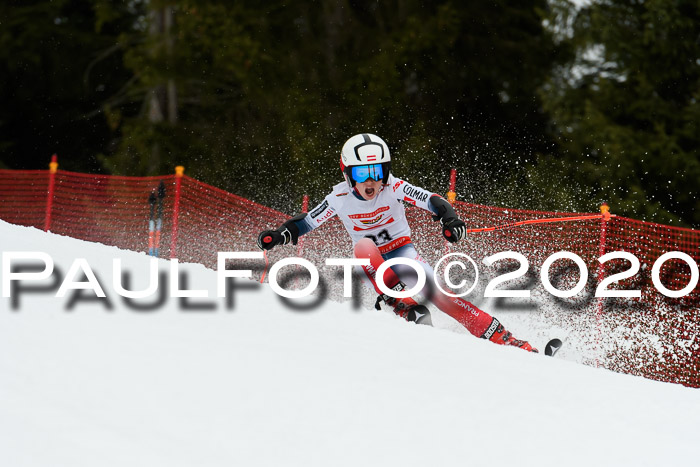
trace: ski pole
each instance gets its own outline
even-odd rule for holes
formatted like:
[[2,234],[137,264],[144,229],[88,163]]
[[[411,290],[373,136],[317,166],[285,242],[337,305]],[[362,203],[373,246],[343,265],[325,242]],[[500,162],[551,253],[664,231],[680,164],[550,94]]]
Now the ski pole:
[[154,253],[154,243],[155,223],[154,219],[156,199],[156,195],[155,191],[149,195],[148,200],[150,207],[150,216],[148,226],[149,230],[148,235],[148,255],[153,257]]
[[154,256],[158,257],[162,226],[163,208],[163,202],[166,193],[165,188],[164,182],[160,181],[158,188],[158,212],[156,224],[155,240],[154,251]]
[[[466,233],[474,233],[487,232],[506,229],[526,225],[545,223],[550,223],[574,221],[596,219],[600,219],[602,215],[596,214],[592,215],[574,216],[553,218],[533,219],[522,221],[490,227],[470,229],[466,229]],[[616,217],[614,214],[609,217]]]

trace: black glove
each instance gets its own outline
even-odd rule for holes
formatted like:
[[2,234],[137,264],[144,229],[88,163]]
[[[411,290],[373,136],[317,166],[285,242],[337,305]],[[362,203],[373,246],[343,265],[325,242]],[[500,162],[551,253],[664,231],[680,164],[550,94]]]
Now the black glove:
[[448,241],[453,243],[458,241],[463,238],[466,234],[466,225],[461,219],[454,217],[456,218],[444,218],[441,220],[442,224],[442,231],[443,235]]
[[289,220],[276,230],[269,230],[261,232],[258,237],[257,242],[258,247],[263,250],[269,250],[278,245],[285,245],[291,243],[296,245],[300,234],[296,221],[303,219],[308,214],[302,213]]
[[268,230],[260,233],[257,240],[257,244],[260,249],[265,250],[271,250],[274,246],[287,243],[283,234],[278,231],[274,231]]
[[436,195],[435,195],[430,198],[430,203],[434,208],[436,215],[432,216],[434,220],[441,222],[443,236],[449,241],[453,243],[458,241],[466,235],[466,226],[464,222],[459,219],[452,206],[444,199]]

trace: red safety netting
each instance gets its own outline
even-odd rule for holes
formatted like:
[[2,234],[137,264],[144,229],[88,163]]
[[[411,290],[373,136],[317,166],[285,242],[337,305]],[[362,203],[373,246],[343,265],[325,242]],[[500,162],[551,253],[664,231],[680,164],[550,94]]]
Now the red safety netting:
[[48,195],[49,172],[45,170],[21,171],[0,170],[0,218],[8,222],[20,225],[44,228]]
[[[539,303],[542,313],[550,312],[550,322],[586,336],[593,345],[606,350],[590,362],[619,371],[665,381],[671,381],[700,388],[700,287],[696,285],[689,294],[676,298],[670,298],[660,293],[652,281],[652,268],[661,255],[668,252],[681,252],[687,254],[695,264],[700,264],[700,231],[644,222],[613,215],[606,221],[601,214],[559,213],[504,209],[457,202],[455,206],[463,219],[467,219],[473,230],[491,226],[508,226],[519,222],[551,218],[554,222],[524,225],[471,234],[457,249],[468,254],[478,261],[487,256],[502,251],[516,251],[526,256],[534,276],[539,277],[541,265],[549,255],[564,250],[577,254],[586,263],[589,273],[589,281],[582,298],[554,299],[549,295]],[[637,257],[640,263],[639,272],[607,287],[613,290],[640,290],[641,298],[595,298],[596,289],[601,279],[629,270],[630,264],[624,260],[611,260],[602,265],[597,258],[610,252],[627,252]],[[691,282],[691,267],[682,260],[672,259],[661,264],[659,278],[661,285],[673,291],[683,289]],[[567,273],[561,289],[568,289],[579,276],[578,270]],[[556,270],[551,269],[549,276],[556,276]],[[579,220],[558,221],[572,218]]]
[[[652,269],[659,256],[670,251],[681,251],[700,264],[700,232],[613,216],[608,218],[596,213],[564,213],[506,209],[456,202],[454,207],[472,231],[463,242],[447,246],[430,214],[410,206],[407,210],[413,239],[422,255],[432,264],[449,251],[467,254],[479,264],[485,257],[504,251],[515,251],[525,256],[529,263],[528,277],[509,285],[530,290],[538,301],[538,313],[546,318],[548,324],[578,332],[604,352],[589,361],[619,371],[700,388],[700,290],[697,286],[684,297],[670,298],[661,295],[652,282]],[[162,182],[166,190],[161,207],[163,213],[159,255],[216,268],[218,251],[254,251],[257,234],[263,230],[277,227],[290,216],[185,176],[127,177],[82,174],[64,171],[20,171],[0,170],[0,220],[51,231],[55,233],[136,251],[147,252],[149,241],[150,197]],[[581,296],[555,300],[540,291],[539,274],[546,257],[563,250],[577,254],[589,268],[589,282]],[[297,247],[276,249],[269,253],[270,262],[295,253],[308,259],[322,269],[326,258],[351,256],[351,243],[340,221],[332,220],[320,228],[303,237]],[[615,289],[638,289],[642,298],[594,298],[599,279],[629,268],[625,261],[613,260],[600,267],[598,259],[603,253],[625,250],[640,259],[641,270],[636,274],[609,287]],[[664,263],[659,272],[660,282],[670,290],[682,290],[691,280],[690,266],[677,258]],[[549,273],[560,289],[570,288],[580,273],[560,261]],[[259,279],[264,271],[259,263],[254,276]],[[503,273],[502,269],[492,271],[490,278]],[[506,269],[517,264],[505,260]]]
[[178,222],[177,256],[181,261],[198,262],[212,268],[217,268],[217,252],[250,251],[258,251],[256,243],[258,233],[266,228],[281,225],[289,216],[278,211],[229,193],[186,176],[182,176],[182,180]]
[[[700,287],[696,285],[690,293],[682,297],[672,298],[661,294],[652,279],[654,265],[660,266],[658,274],[660,285],[672,291],[681,290],[691,283],[691,267],[684,260],[674,259],[660,262],[658,257],[669,252],[681,252],[690,256],[695,264],[700,264],[700,231],[678,228],[620,217],[611,219],[606,235],[606,251],[625,251],[633,254],[640,260],[640,271],[634,276],[620,282],[620,288],[641,290],[641,298],[624,301],[609,299],[605,302],[602,317],[603,326],[611,335],[607,347],[609,368],[664,381],[672,381],[695,387],[700,387]],[[605,275],[617,272],[616,263],[606,264]],[[618,270],[626,270],[629,266],[625,263],[617,263]]]

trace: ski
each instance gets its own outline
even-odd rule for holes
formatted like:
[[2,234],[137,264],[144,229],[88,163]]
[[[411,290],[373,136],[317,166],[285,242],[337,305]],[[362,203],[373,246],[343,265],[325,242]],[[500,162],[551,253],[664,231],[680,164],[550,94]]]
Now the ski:
[[556,338],[552,339],[547,343],[545,347],[544,352],[546,356],[554,356],[559,350],[562,347],[563,343],[560,339]]

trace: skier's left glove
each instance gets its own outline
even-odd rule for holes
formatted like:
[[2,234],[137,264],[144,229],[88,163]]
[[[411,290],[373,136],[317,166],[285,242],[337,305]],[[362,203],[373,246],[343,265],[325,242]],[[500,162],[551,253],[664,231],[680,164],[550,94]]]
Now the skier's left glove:
[[458,241],[465,237],[466,233],[466,225],[461,219],[454,217],[456,218],[444,218],[441,220],[442,224],[442,232],[444,237],[449,241],[453,243]]

